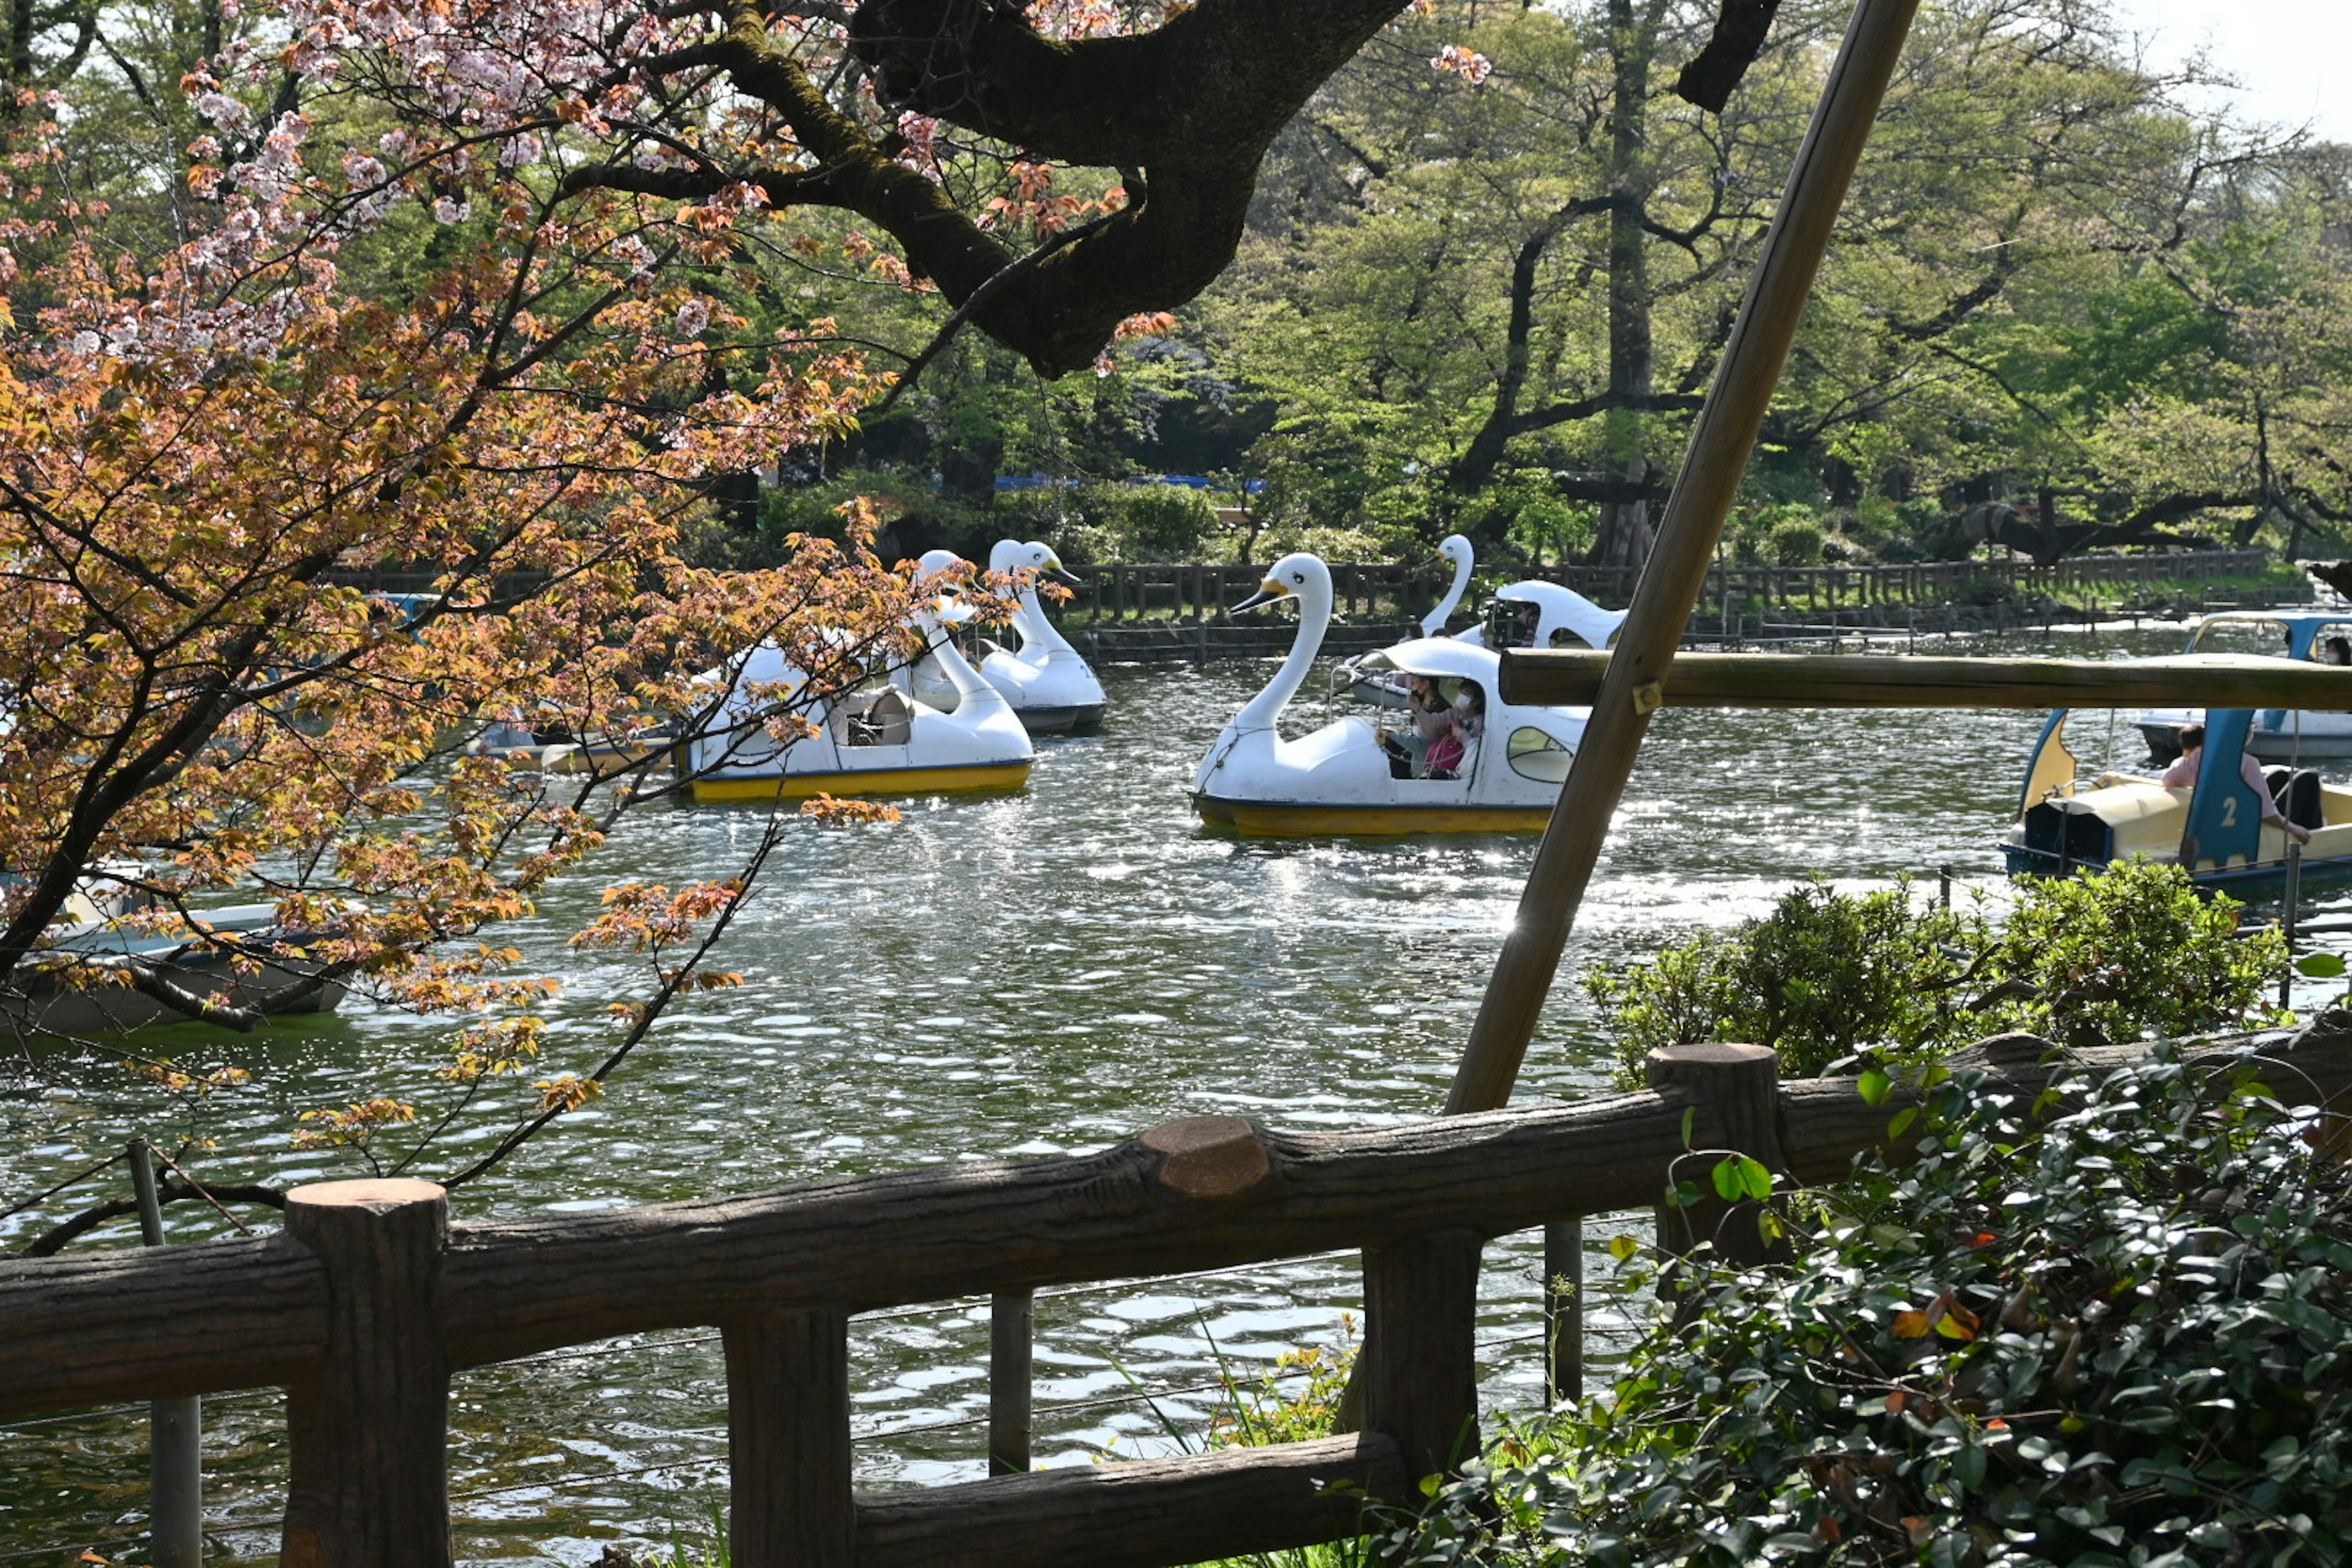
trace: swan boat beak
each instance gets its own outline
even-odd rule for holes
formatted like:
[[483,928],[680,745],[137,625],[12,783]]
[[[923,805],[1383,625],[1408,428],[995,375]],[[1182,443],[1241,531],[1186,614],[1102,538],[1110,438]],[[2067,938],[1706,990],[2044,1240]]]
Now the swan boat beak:
[[1270,578],[1262,583],[1259,592],[1229,608],[1227,615],[1238,614],[1289,595],[1290,588],[1277,580]]

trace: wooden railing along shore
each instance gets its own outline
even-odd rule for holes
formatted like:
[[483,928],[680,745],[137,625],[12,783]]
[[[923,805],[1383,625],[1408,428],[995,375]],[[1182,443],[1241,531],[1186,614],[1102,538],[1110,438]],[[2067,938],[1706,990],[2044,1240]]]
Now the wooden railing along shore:
[[[1708,1045],[1659,1054],[1644,1092],[1339,1134],[1279,1134],[1228,1116],[1172,1121],[1096,1155],[948,1167],[614,1212],[451,1226],[441,1188],[408,1180],[320,1184],[291,1194],[284,1233],[267,1238],[0,1264],[0,1418],[264,1385],[286,1387],[289,1468],[282,1561],[290,1567],[446,1568],[451,1558],[446,1473],[448,1387],[452,1371],[648,1330],[715,1325],[726,1348],[732,1562],[744,1568],[1152,1568],[1335,1539],[1359,1531],[1367,1497],[1412,1504],[1417,1480],[1476,1450],[1474,1324],[1481,1248],[1492,1237],[1545,1226],[1551,1268],[1574,1275],[1581,1217],[1657,1204],[1677,1160],[1736,1150],[1801,1183],[1830,1182],[1885,1137],[1894,1105],[1866,1105],[1852,1079],[1780,1080],[1769,1051]],[[1026,1470],[1027,1306],[1037,1287],[1234,1267],[1345,1247],[1363,1252],[1362,1431],[1317,1441],[1019,1474],[921,1490],[858,1494],[851,1487],[848,1320],[854,1312],[984,1292],[997,1298],[992,1444],[1000,1468]],[[2352,1028],[2258,1037],[2264,1079],[2288,1102],[2327,1104],[2352,1088]],[[2062,1065],[2015,1039],[1979,1047],[1975,1065],[2021,1092],[2036,1092]],[[1553,1344],[1556,1385],[1575,1392],[1581,1333],[1573,1294],[1560,1300]],[[1705,1210],[1661,1210],[1661,1240],[1718,1223]],[[2138,1054],[2125,1047],[2076,1055],[2071,1066],[2097,1071]],[[2197,1047],[2216,1063],[2250,1048],[2240,1039]]]
[[[1783,611],[1797,608],[1928,607],[1992,590],[2060,597],[2095,587],[2153,589],[2155,584],[2205,583],[2261,574],[2273,560],[2265,551],[2084,555],[2042,567],[2023,560],[1792,567],[1718,563],[1711,569],[1698,608],[1706,614],[1727,603],[1736,610]],[[1068,568],[1081,581],[1076,598],[1054,612],[1056,620],[1087,626],[1147,618],[1210,619],[1257,589],[1265,563],[1094,563]],[[1441,596],[1451,570],[1434,563],[1331,563],[1335,606],[1339,615],[1418,616]],[[1612,608],[1629,603],[1638,574],[1634,568],[1556,565],[1531,570],[1528,576],[1562,584]],[[342,574],[351,585],[383,593],[428,593],[436,580],[431,572],[380,571]]]

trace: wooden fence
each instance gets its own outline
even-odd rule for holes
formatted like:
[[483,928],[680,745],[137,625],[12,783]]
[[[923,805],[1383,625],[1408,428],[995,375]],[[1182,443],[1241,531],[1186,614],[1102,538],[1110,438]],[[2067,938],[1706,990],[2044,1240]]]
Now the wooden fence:
[[[1972,561],[1870,566],[1787,567],[1719,564],[1712,569],[1699,607],[1703,615],[1724,604],[1775,609],[1941,605],[1990,590],[2058,597],[2095,587],[2149,588],[2158,583],[2204,582],[2263,574],[2274,559],[2263,551],[2077,556],[2043,568],[2025,561]],[[1256,590],[1265,574],[1263,563],[1103,563],[1069,568],[1081,583],[1076,597],[1056,609],[1055,619],[1089,626],[1150,619],[1207,620]],[[1450,567],[1435,563],[1332,563],[1335,608],[1341,616],[1384,615],[1414,619],[1436,603],[1450,578]],[[1537,568],[1528,575],[1562,584],[1609,607],[1629,604],[1638,572],[1633,568],[1570,566]],[[385,571],[338,574],[338,580],[373,593],[421,593],[433,589],[434,573]],[[530,586],[520,574],[509,587]]]
[[[2040,566],[2023,560],[1928,563],[1894,565],[1794,567],[1717,563],[1710,571],[1698,611],[1805,608],[1823,609],[1937,605],[1990,591],[2062,597],[2096,587],[2149,590],[2158,583],[2208,582],[2262,574],[2275,559],[2262,550],[2147,554],[2095,554]],[[1058,617],[1089,626],[1143,618],[1210,619],[1257,588],[1264,568],[1257,565],[1129,563],[1072,567],[1084,585]],[[1450,569],[1432,564],[1331,563],[1337,612],[1418,616],[1441,596]],[[1564,584],[1609,607],[1628,605],[1639,573],[1636,568],[1569,566],[1535,569],[1528,575]]]
[[[1229,1116],[1173,1121],[1097,1155],[947,1167],[608,1213],[451,1226],[441,1189],[415,1181],[341,1182],[297,1189],[279,1236],[0,1265],[0,1420],[123,1400],[284,1385],[290,1451],[282,1562],[291,1567],[446,1568],[451,1557],[446,1462],[451,1372],[627,1333],[714,1325],[724,1338],[730,1431],[731,1552],[738,1568],[1150,1568],[1332,1540],[1359,1531],[1365,1497],[1414,1503],[1417,1480],[1476,1450],[1474,1327],[1480,1249],[1493,1237],[1546,1226],[1564,1271],[1581,1255],[1580,1217],[1656,1204],[1678,1159],[1737,1150],[1803,1184],[1831,1181],[1883,1138],[1893,1106],[1864,1104],[1851,1079],[1780,1080],[1769,1051],[1717,1045],[1661,1054],[1643,1093],[1337,1134],[1277,1134]],[[1027,1302],[1036,1287],[1238,1267],[1342,1247],[1362,1250],[1366,1319],[1360,1432],[1317,1441],[1018,1474],[926,1489],[860,1495],[851,1488],[848,1321],[852,1313],[990,1291],[997,1297],[993,1445],[1019,1438],[1027,1407]],[[2326,1103],[2352,1085],[2352,1030],[2263,1037],[2263,1078],[2291,1101]],[[2054,1070],[2038,1054],[1988,1043],[1977,1064],[2030,1094]],[[1554,1345],[1562,1385],[1573,1392],[1580,1332],[1570,1296]],[[1716,1212],[1662,1210],[1662,1242],[1719,1225]],[[2075,1058],[2094,1071],[2135,1055],[2128,1047]],[[1027,1471],[1024,1440],[997,1468]],[[2243,1041],[2205,1047],[2216,1060],[2242,1052]]]

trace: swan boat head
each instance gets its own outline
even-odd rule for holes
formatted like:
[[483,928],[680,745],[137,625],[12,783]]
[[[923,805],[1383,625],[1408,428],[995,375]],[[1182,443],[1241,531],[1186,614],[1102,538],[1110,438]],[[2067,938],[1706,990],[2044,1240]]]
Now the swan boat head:
[[1074,584],[1080,581],[1064,568],[1055,551],[1042,542],[1003,540],[991,550],[989,566],[992,580],[1013,579],[1013,625],[1021,641],[1018,651],[992,651],[981,663],[981,675],[1002,692],[1034,732],[1054,732],[1092,724],[1100,721],[1107,702],[1103,689],[1086,660],[1043,613],[1034,584],[1047,574]]
[[1471,540],[1456,532],[1446,537],[1439,546],[1439,555],[1453,567],[1453,574],[1448,590],[1437,605],[1420,623],[1422,637],[1444,637],[1447,622],[1459,604],[1469,584],[1475,564],[1475,552]]

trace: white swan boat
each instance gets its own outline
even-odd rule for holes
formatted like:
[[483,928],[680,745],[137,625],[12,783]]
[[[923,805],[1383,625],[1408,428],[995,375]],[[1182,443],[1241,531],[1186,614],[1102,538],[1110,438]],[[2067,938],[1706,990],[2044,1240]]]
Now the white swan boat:
[[1365,657],[1378,673],[1419,674],[1456,688],[1474,680],[1487,697],[1485,722],[1456,777],[1415,777],[1391,760],[1376,720],[1359,715],[1341,718],[1294,741],[1281,735],[1277,721],[1309,673],[1330,620],[1333,595],[1328,570],[1316,556],[1298,552],[1275,563],[1257,595],[1234,607],[1237,611],[1288,596],[1299,605],[1299,625],[1291,652],[1269,684],[1226,725],[1196,770],[1191,796],[1203,821],[1256,836],[1538,830],[1546,824],[1583,731],[1580,710],[1506,705],[1498,700],[1500,655],[1459,638],[1421,638]]
[[1498,590],[1483,623],[1460,634],[1460,639],[1483,647],[1550,648],[1567,636],[1596,650],[1606,650],[1631,612],[1607,610],[1564,585],[1540,580],[1521,580]]
[[1018,648],[990,651],[979,666],[981,676],[1005,696],[1024,726],[1034,733],[1056,733],[1099,723],[1106,709],[1105,690],[1087,662],[1042,611],[1035,585],[1038,577],[1051,573],[1075,584],[1054,551],[1040,542],[1003,540],[992,548],[989,563],[991,578],[1019,575],[1013,625],[1020,639]]
[[[1468,537],[1457,533],[1447,536],[1439,545],[1439,556],[1454,568],[1449,587],[1438,603],[1419,623],[1419,637],[1425,639],[1447,636],[1446,626],[1468,587],[1475,566],[1475,549]],[[1402,708],[1406,705],[1407,692],[1403,678],[1392,670],[1373,670],[1360,658],[1341,662],[1333,685],[1345,694],[1382,707]]]
[[[1088,664],[1044,614],[1036,591],[1037,578],[1049,574],[1075,583],[1053,550],[1040,542],[1002,540],[992,549],[988,567],[992,591],[1002,592],[1010,584],[1018,648],[1007,649],[983,640],[986,651],[977,666],[982,678],[1003,695],[1023,724],[1033,734],[1061,733],[1099,723],[1106,707],[1105,691]],[[934,657],[928,655],[908,669],[906,686],[910,695],[947,711],[953,711],[958,698]],[[917,581],[967,564],[950,551],[928,552],[918,563]],[[942,596],[941,619],[965,621],[971,616],[950,589]]]
[[[707,679],[726,688],[714,721],[678,747],[677,766],[697,802],[804,799],[817,795],[918,795],[1010,790],[1025,785],[1035,757],[1028,733],[1001,693],[980,676],[944,635],[938,617],[925,613],[917,620],[934,646],[931,658],[959,699],[951,713],[910,696],[896,682],[837,696],[801,697],[808,678],[774,646],[765,643]],[[771,719],[792,713],[806,718],[814,733],[780,738],[770,729]]]

